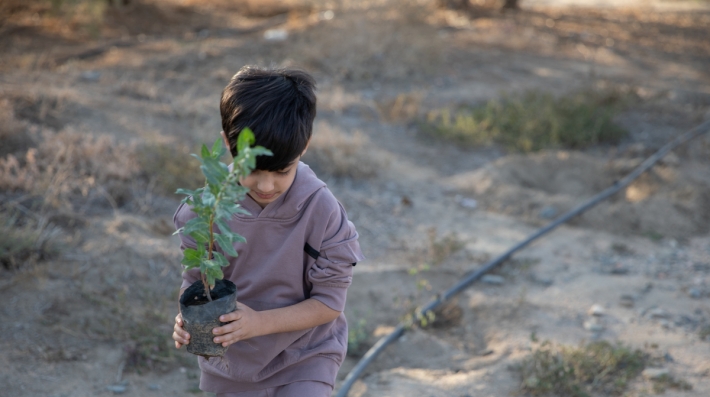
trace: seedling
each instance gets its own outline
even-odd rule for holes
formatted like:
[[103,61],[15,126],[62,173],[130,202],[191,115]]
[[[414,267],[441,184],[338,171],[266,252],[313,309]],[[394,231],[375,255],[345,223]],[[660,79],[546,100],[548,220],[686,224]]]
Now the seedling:
[[200,268],[201,279],[208,301],[212,302],[211,291],[216,281],[223,278],[222,267],[228,266],[229,262],[224,255],[215,249],[219,247],[225,254],[235,257],[239,256],[233,245],[236,242],[246,242],[243,236],[231,231],[226,221],[235,214],[250,214],[239,204],[250,190],[239,184],[239,180],[249,175],[256,166],[256,157],[260,155],[273,155],[268,149],[260,146],[251,147],[256,142],[251,129],[246,128],[238,135],[237,146],[238,155],[233,159],[232,170],[219,159],[228,152],[219,138],[210,149],[203,144],[200,155],[193,154],[201,163],[200,169],[207,180],[205,186],[196,190],[178,189],[176,193],[188,195],[181,201],[188,204],[197,216],[189,221],[175,233],[185,233],[196,241],[196,249],[186,248],[183,252],[182,264],[185,270]]

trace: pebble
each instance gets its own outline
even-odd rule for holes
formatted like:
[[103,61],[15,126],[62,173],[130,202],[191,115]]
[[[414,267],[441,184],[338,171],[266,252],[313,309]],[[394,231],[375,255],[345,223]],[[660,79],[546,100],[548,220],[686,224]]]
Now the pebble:
[[287,39],[288,37],[288,33],[289,32],[284,29],[269,29],[264,32],[264,39],[271,41],[282,41]]
[[658,379],[669,375],[669,370],[665,368],[647,368],[642,371],[642,376],[647,379],[652,380]]
[[111,385],[106,387],[106,390],[114,393],[115,394],[122,394],[126,392],[127,390],[127,386],[125,385],[120,384],[118,385]]
[[488,275],[484,275],[481,279],[481,282],[492,285],[502,285],[505,283],[505,279],[501,276],[495,275],[486,274]]
[[82,73],[81,72],[80,78],[85,81],[92,82],[96,82],[100,80],[101,76],[101,72],[97,71],[86,71]]
[[660,308],[656,308],[649,310],[647,313],[650,318],[659,319],[667,319],[671,317],[670,313]]
[[635,300],[633,296],[629,295],[622,295],[620,298],[619,304],[624,307],[631,308],[634,306]]
[[543,286],[548,287],[554,284],[554,279],[546,277],[535,275],[532,276],[532,281],[538,284]]
[[598,304],[595,304],[591,306],[591,307],[588,311],[588,315],[600,317],[605,315],[605,310],[602,306]]
[[458,202],[463,208],[472,209],[473,209],[477,208],[478,204],[476,200],[475,199],[467,198],[459,198]]
[[583,326],[585,330],[596,333],[602,332],[605,328],[604,324],[603,324],[596,319],[598,318],[591,318],[591,319],[584,321]]
[[546,206],[541,209],[539,213],[539,216],[544,219],[550,219],[554,218],[557,214],[557,210],[554,207],[550,206]]
[[704,295],[704,293],[702,289],[698,288],[690,288],[688,292],[688,294],[691,298],[695,299],[699,299],[703,297]]
[[148,385],[148,389],[152,391],[157,391],[161,389],[161,385],[156,383],[152,383]]

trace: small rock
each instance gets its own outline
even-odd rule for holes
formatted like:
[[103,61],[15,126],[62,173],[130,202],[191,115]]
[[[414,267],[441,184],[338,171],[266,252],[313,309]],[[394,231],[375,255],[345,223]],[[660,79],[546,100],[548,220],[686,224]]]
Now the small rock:
[[543,286],[548,287],[554,284],[554,279],[546,277],[535,275],[531,276],[531,281]]
[[269,29],[264,32],[264,39],[268,40],[269,41],[282,41],[287,39],[288,37],[288,31],[284,29]]
[[185,374],[187,371],[188,370],[184,367],[180,367],[179,370],[179,372]]
[[628,308],[632,308],[634,306],[635,300],[633,296],[629,295],[622,295],[620,298],[619,304],[624,307]]
[[101,72],[97,71],[88,71],[81,73],[80,78],[85,81],[90,82],[96,82],[100,80],[101,76]]
[[693,287],[695,288],[689,288],[688,294],[691,298],[695,299],[699,299],[703,297],[704,296],[704,292],[702,289]]
[[669,166],[674,167],[679,165],[680,161],[679,157],[674,153],[671,152],[667,154],[660,160],[660,163]]
[[672,328],[672,324],[669,320],[663,319],[662,318],[659,322],[659,323],[662,327],[662,328],[666,329],[670,329]]
[[656,308],[649,310],[647,313],[650,318],[657,319],[667,319],[671,317],[670,313],[660,308]]
[[459,204],[460,205],[464,208],[470,209],[474,209],[477,208],[477,201],[474,199],[462,197],[463,198],[461,198],[457,200]]
[[106,390],[114,393],[115,394],[122,394],[126,392],[127,390],[127,386],[122,384],[117,384],[119,385],[111,385],[106,387]]
[[584,329],[591,332],[598,333],[604,331],[605,327],[603,323],[602,323],[596,318],[591,318],[591,319],[584,321],[583,325]]
[[655,380],[669,375],[669,370],[665,368],[647,368],[643,370],[642,375],[645,378],[651,380]]
[[152,383],[148,385],[148,389],[152,391],[157,391],[161,389],[161,385],[160,384]]
[[613,275],[625,275],[629,273],[629,269],[620,264],[616,264],[610,269],[610,273]]
[[588,315],[593,316],[600,317],[605,315],[605,310],[602,306],[598,304],[595,304],[591,306],[591,307],[588,311]]
[[486,274],[488,275],[484,275],[481,279],[481,282],[492,285],[503,285],[505,281],[505,280],[502,276],[494,275]]
[[541,218],[546,219],[550,219],[554,218],[557,214],[558,211],[553,207],[551,206],[545,206],[540,210],[539,215]]
[[494,353],[494,350],[492,349],[485,349],[479,352],[478,353],[479,356],[486,356],[490,355]]

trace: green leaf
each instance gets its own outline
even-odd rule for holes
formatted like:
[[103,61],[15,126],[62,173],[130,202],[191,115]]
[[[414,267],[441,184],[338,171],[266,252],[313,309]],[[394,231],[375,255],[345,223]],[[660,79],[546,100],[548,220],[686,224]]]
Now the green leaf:
[[191,269],[200,266],[201,260],[201,255],[199,251],[195,249],[187,248],[183,252],[184,256],[181,262],[185,267],[187,269]]
[[247,127],[242,130],[238,136],[237,144],[237,148],[239,152],[243,152],[244,150],[248,148],[255,142],[255,138],[253,133],[250,128]]
[[211,192],[204,192],[202,196],[202,201],[204,206],[211,208],[215,206],[216,200],[216,199],[215,195]]
[[211,154],[207,146],[203,144],[201,148],[201,156],[202,160],[212,157],[209,155]]
[[229,172],[226,166],[218,160],[209,157],[204,159],[203,158],[203,163],[201,167],[200,167],[207,180],[208,183],[212,185],[218,185],[223,182],[226,178],[228,176]]
[[237,258],[238,254],[233,245],[232,239],[228,236],[223,234],[217,234],[213,236],[218,244],[222,251],[229,255]]
[[220,219],[218,218],[214,220],[214,224],[219,228],[219,233],[226,235],[232,234],[231,229],[224,219]]
[[223,141],[221,137],[214,142],[211,152],[212,156],[211,157],[215,158],[216,155],[220,155],[217,158],[221,157],[222,152],[224,148],[223,145]]
[[177,194],[183,194],[189,196],[193,196],[199,193],[198,192],[197,190],[184,189],[180,188],[174,193]]
[[213,253],[213,259],[214,263],[215,263],[221,267],[224,267],[229,266],[229,262],[224,255],[219,252],[215,251]]
[[197,218],[190,219],[185,225],[183,229],[184,233],[192,237],[198,244],[198,245],[207,243],[209,240],[209,223],[200,217],[195,217]]

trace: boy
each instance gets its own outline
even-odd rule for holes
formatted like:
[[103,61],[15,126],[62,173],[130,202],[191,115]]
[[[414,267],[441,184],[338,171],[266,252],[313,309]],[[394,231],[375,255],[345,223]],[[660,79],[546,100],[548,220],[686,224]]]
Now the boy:
[[[198,359],[201,370],[200,388],[222,397],[271,396],[330,396],[338,370],[345,356],[347,345],[347,326],[343,312],[347,288],[352,280],[352,266],[363,258],[357,239],[357,233],[341,205],[307,165],[298,161],[307,149],[316,112],[315,81],[305,72],[290,70],[268,70],[245,66],[234,76],[222,93],[220,108],[225,143],[234,154],[238,134],[245,127],[251,128],[256,138],[256,143],[272,151],[274,156],[258,156],[255,172],[239,182],[251,190],[241,204],[252,215],[236,215],[228,223],[231,229],[247,238],[248,244],[235,243],[238,258],[228,257],[230,265],[224,268],[225,277],[236,284],[239,298],[236,311],[219,317],[226,324],[213,330],[215,342],[229,347],[224,358]],[[179,313],[175,320],[173,337],[177,349],[190,342]],[[179,228],[196,215],[183,203],[174,216],[175,227]],[[180,294],[200,276],[197,268],[184,273]],[[181,248],[195,247],[195,242],[181,233]]]

